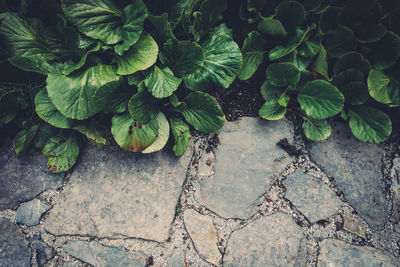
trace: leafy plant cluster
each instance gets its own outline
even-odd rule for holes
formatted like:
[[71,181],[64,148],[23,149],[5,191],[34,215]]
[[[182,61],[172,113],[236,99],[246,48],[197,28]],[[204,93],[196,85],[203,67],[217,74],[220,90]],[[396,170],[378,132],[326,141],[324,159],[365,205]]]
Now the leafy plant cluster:
[[400,105],[400,78],[399,71],[400,41],[399,34],[400,2],[392,0],[323,0],[269,1],[247,0],[241,6],[241,18],[257,26],[257,30],[250,32],[244,43],[242,50],[244,61],[243,67],[239,74],[240,79],[245,80],[252,76],[264,60],[270,61],[266,70],[266,79],[261,88],[261,92],[266,101],[259,111],[261,117],[268,120],[276,120],[284,117],[287,111],[294,112],[303,118],[302,127],[307,138],[318,141],[326,139],[332,132],[333,118],[338,115],[348,122],[354,136],[363,142],[381,142],[387,139],[392,130],[392,121],[386,113],[387,107],[395,107]]
[[[266,101],[259,111],[260,117],[269,120],[282,119],[288,111],[303,119],[302,127],[307,138],[314,140],[324,140],[331,134],[335,120],[347,120],[355,137],[364,142],[383,142],[392,132],[392,123],[387,111],[400,105],[400,2],[392,0],[244,0],[231,2],[223,0],[0,0],[0,59],[28,73],[37,73],[33,83],[21,84],[0,81],[0,127],[7,127],[14,123],[19,129],[13,141],[14,149],[18,155],[29,153],[33,149],[41,149],[48,160],[48,168],[54,172],[66,171],[73,166],[79,153],[79,145],[84,136],[99,147],[110,144],[111,137],[123,149],[134,152],[151,153],[162,149],[172,136],[174,141],[173,150],[178,157],[186,151],[191,137],[190,126],[199,131],[207,133],[218,131],[224,125],[225,117],[219,104],[208,92],[229,87],[236,78],[248,81],[257,71],[266,73],[261,88],[261,95]],[[241,29],[245,29],[245,38],[239,38]]]
[[[227,0],[212,1],[208,0],[199,1],[177,0],[173,2],[132,0],[22,0],[18,1],[1,1],[0,27],[1,51],[11,64],[25,71],[36,72],[46,76],[45,87],[37,92],[34,98],[34,106],[38,119],[34,122],[30,119],[23,123],[13,142],[14,148],[18,155],[28,152],[38,135],[42,137],[39,130],[44,125],[52,130],[52,134],[43,137],[46,141],[35,147],[40,148],[48,159],[48,167],[52,172],[66,171],[74,164],[79,153],[79,139],[83,134],[94,144],[99,146],[108,145],[110,132],[118,145],[129,151],[147,153],[155,152],[163,148],[168,141],[171,131],[175,142],[173,149],[177,156],[182,155],[187,148],[191,137],[189,124],[199,131],[208,133],[218,131],[225,123],[225,116],[216,100],[203,90],[222,87],[227,88],[235,78],[242,65],[242,57],[239,47],[232,39],[232,32],[223,24],[214,27],[227,7]],[[8,109],[11,113],[1,117],[3,125],[11,121],[15,109]],[[112,116],[110,126],[104,122],[107,115]]]

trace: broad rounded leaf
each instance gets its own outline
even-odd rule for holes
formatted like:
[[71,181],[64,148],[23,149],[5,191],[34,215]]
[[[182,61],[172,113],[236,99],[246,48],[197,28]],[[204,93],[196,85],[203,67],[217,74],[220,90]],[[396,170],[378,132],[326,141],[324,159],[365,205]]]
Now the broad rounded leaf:
[[128,103],[128,110],[131,115],[133,119],[137,120],[143,123],[147,123],[150,120],[154,119],[159,113],[160,109],[156,100],[153,96],[146,91],[141,91],[132,96]]
[[152,34],[156,38],[159,43],[163,43],[167,40],[172,38],[175,39],[174,32],[173,34],[172,28],[168,20],[168,13],[164,13],[160,15],[162,16],[156,16],[150,15],[147,19],[151,22],[154,27],[154,31],[153,29]]
[[369,53],[368,58],[370,61],[373,68],[377,70],[383,70],[395,64],[400,56],[400,37],[395,33],[388,31],[384,37],[380,40],[370,45],[371,52]]
[[121,115],[115,115],[112,120],[112,124],[111,131],[114,138],[118,145],[122,148],[129,151],[134,152],[139,152],[144,150],[152,144],[156,139],[158,132],[158,121],[155,119],[151,120],[147,123],[142,123],[134,120],[128,112]]
[[270,18],[266,18],[259,22],[258,26],[258,30],[269,35],[274,36],[283,35],[287,35],[287,32],[281,22],[278,20]]
[[310,29],[308,26],[307,30],[297,29],[295,33],[288,36],[285,43],[281,45],[279,45],[270,50],[269,54],[269,58],[271,61],[276,60],[288,55],[294,51],[304,40],[306,36]]
[[364,81],[365,79],[363,72],[353,68],[349,68],[336,74],[332,77],[332,83],[336,86],[338,87],[350,82],[357,81]]
[[344,96],[339,91],[336,87],[327,82],[323,80],[316,80],[306,84],[300,91],[297,99],[301,107],[306,113],[310,117],[314,119],[325,119],[334,116],[339,113],[342,109],[344,105]]
[[74,135],[63,134],[51,138],[46,145],[43,150],[44,155],[47,159],[47,164],[48,168],[51,172],[56,173],[63,172],[68,170],[75,164],[77,157],[79,153],[79,147],[76,139]]
[[200,43],[205,53],[205,62],[201,69],[195,73],[187,75],[184,80],[186,87],[192,90],[198,91],[202,91],[219,87],[228,88],[231,83],[233,82],[240,70],[242,65],[242,55],[238,46],[233,40],[225,35],[219,34],[213,34],[208,36],[205,40]]
[[193,26],[192,30],[197,42],[208,30],[208,29],[215,25],[216,22],[222,19],[222,15],[227,8],[227,0],[204,0],[200,6],[199,12],[194,12],[193,15],[194,19],[193,22]]
[[346,103],[348,103],[352,105],[361,105],[367,102],[369,98],[368,90],[367,85],[364,81],[353,81],[338,87],[344,96],[345,98]]
[[178,119],[174,118],[172,119],[171,120],[171,126],[172,132],[175,142],[174,147],[173,145],[173,150],[176,156],[182,156],[185,152],[186,151],[190,141],[191,137],[190,129],[188,125],[184,122]]
[[330,32],[335,30],[337,26],[336,20],[342,10],[342,8],[334,7],[330,6],[321,14],[319,23],[322,33],[326,34]]
[[360,53],[354,52],[350,52],[348,53],[347,53],[342,56],[335,62],[333,70],[335,74],[337,74],[348,69],[352,68],[360,71],[366,76],[367,76],[371,68],[370,64],[369,63]]
[[383,25],[381,24],[378,24],[374,25],[368,25],[367,27],[363,27],[361,32],[359,29],[357,32],[357,36],[361,44],[362,43],[372,43],[378,41],[383,37],[384,37],[387,32],[387,28]]
[[240,80],[246,80],[253,76],[256,71],[262,62],[264,53],[264,46],[265,42],[260,33],[254,31],[249,33],[248,37],[244,41],[242,49],[243,59],[243,64],[238,76]]
[[218,131],[224,125],[225,121],[225,116],[221,108],[218,103],[211,95],[201,92],[192,92],[186,97],[185,101],[187,104],[187,108],[182,113],[187,122],[193,126],[197,130],[203,132],[209,133]]
[[103,65],[98,65],[68,76],[56,74],[49,74],[47,78],[47,84],[46,88],[50,99],[59,111],[65,116],[69,118],[82,120],[90,117],[101,110],[103,106],[93,101],[93,97],[97,89],[112,82],[117,82],[119,78],[116,74],[111,66]]
[[190,74],[195,72],[199,70],[204,64],[205,56],[203,49],[197,44],[189,41],[177,41],[174,39],[169,39],[163,46],[160,52],[160,61],[165,65],[169,67],[176,76],[182,77],[186,74]]
[[[62,8],[68,20],[77,27],[83,33],[91,38],[98,39],[107,44],[116,44],[115,49],[118,54],[122,55],[124,51],[128,50],[130,46],[137,42],[143,29],[143,23],[147,16],[147,10],[142,0],[132,0],[132,4],[128,5],[123,9],[110,0],[62,0]],[[120,44],[116,43],[123,42]]]
[[286,87],[284,86],[294,85],[298,83],[300,79],[300,71],[291,63],[276,63],[269,65],[269,66],[266,71],[266,75],[267,79],[271,85],[275,86]]
[[167,67],[162,69],[157,66],[154,66],[149,73],[144,81],[144,83],[147,88],[152,95],[157,98],[164,98],[170,96],[178,87],[181,83],[182,79],[175,77],[171,70]]
[[332,57],[339,57],[346,53],[354,50],[357,44],[356,40],[353,33],[350,29],[345,27],[341,27],[327,34],[324,45],[326,49],[328,54]]
[[303,23],[305,19],[305,10],[303,5],[296,1],[282,1],[278,6],[276,10],[276,18],[280,21],[281,21],[284,27],[289,33],[291,32],[295,32],[296,28],[302,26]]
[[327,139],[330,135],[332,131],[332,126],[325,120],[319,120],[307,119],[303,122],[302,126],[305,136],[309,139],[313,141],[321,141]]
[[38,116],[45,121],[51,125],[58,128],[71,128],[74,124],[74,120],[68,118],[61,114],[56,108],[49,98],[45,90],[40,90],[36,95],[34,100],[35,106],[35,110]]
[[138,41],[127,51],[121,56],[116,55],[112,61],[117,64],[117,74],[122,75],[127,75],[132,74],[138,71],[145,70],[152,66],[156,62],[159,49],[157,44],[153,38],[147,33],[142,33],[142,35]]
[[272,99],[263,104],[259,111],[259,116],[264,119],[271,120],[278,120],[284,117],[286,113],[286,107],[283,106],[279,104],[277,99]]
[[377,109],[372,107],[362,106],[352,107],[352,108],[348,110],[348,115],[350,119],[349,123],[351,130],[355,137],[361,141],[365,142],[378,143],[385,141],[390,135],[392,131],[392,123],[388,115],[381,111]]
[[274,86],[269,83],[267,79],[262,85],[261,88],[261,95],[263,96],[264,100],[268,101],[272,99],[279,99],[284,92],[285,90],[285,88]]
[[146,154],[148,153],[152,153],[161,150],[165,146],[168,141],[170,133],[170,126],[168,121],[165,116],[162,112],[159,112],[159,113],[156,118],[156,119],[158,123],[158,131],[157,136],[154,142],[148,147],[142,151],[140,152]]
[[399,95],[400,87],[393,86],[393,82],[391,82],[391,78],[381,71],[375,70],[371,70],[368,77],[368,88],[370,96],[380,103],[389,104],[393,102],[394,95]]

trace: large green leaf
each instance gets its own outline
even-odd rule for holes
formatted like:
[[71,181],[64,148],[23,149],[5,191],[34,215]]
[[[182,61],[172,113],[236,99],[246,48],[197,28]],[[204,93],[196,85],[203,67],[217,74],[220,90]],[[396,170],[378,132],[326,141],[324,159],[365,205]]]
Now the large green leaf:
[[159,43],[163,43],[167,40],[172,38],[175,39],[174,32],[173,34],[172,28],[168,20],[168,13],[164,13],[160,16],[155,16],[151,15],[147,18],[152,24],[154,26],[154,30],[152,32],[153,35]]
[[285,88],[274,86],[270,84],[268,80],[265,80],[261,87],[261,95],[263,96],[264,100],[268,101],[272,99],[279,99],[284,92],[285,90]]
[[172,132],[175,142],[174,147],[173,145],[173,150],[176,156],[182,156],[185,152],[186,151],[190,141],[191,137],[190,129],[188,125],[184,122],[178,119],[174,118],[169,122],[171,122],[171,126]]
[[156,139],[158,132],[158,121],[155,119],[151,120],[147,123],[142,123],[134,120],[128,112],[121,115],[115,115],[112,120],[112,124],[111,131],[114,138],[118,145],[122,148],[129,151],[135,152],[139,152],[144,150],[150,146]]
[[147,123],[150,120],[154,119],[159,113],[160,109],[156,100],[151,94],[146,91],[141,91],[132,96],[132,97],[129,101],[128,106],[128,110],[131,115],[133,119],[137,120],[143,123]]
[[156,118],[156,119],[158,123],[158,129],[157,136],[154,142],[148,147],[142,151],[141,152],[146,154],[148,153],[152,153],[161,150],[165,146],[168,141],[170,133],[170,126],[168,121],[165,116],[162,112],[159,112],[159,113]]
[[268,101],[260,108],[259,112],[259,116],[262,118],[269,120],[278,120],[284,117],[286,113],[286,107],[283,106],[279,104],[277,99],[272,99]]
[[110,130],[96,121],[94,120],[89,120],[91,121],[86,121],[79,124],[81,125],[74,126],[73,129],[77,131],[86,136],[89,141],[94,145],[100,148],[104,146],[109,144],[111,135]]
[[370,45],[371,52],[368,54],[368,58],[370,61],[373,68],[377,70],[383,70],[395,64],[400,56],[400,37],[395,33],[388,31],[384,37],[380,40]]
[[258,30],[262,32],[272,36],[287,35],[287,32],[282,24],[279,20],[270,18],[266,18],[259,22],[258,26]]
[[336,87],[327,82],[323,80],[316,80],[306,84],[300,91],[297,99],[301,107],[305,112],[309,116],[314,119],[325,119],[334,116],[339,113],[342,109],[344,105],[344,97],[339,91]]
[[388,104],[392,104],[399,105],[400,103],[400,82],[394,77],[390,77],[381,71],[375,70],[371,70],[368,77],[368,88],[370,96],[380,103]]
[[203,50],[198,44],[188,41],[177,41],[174,39],[169,39],[163,46],[160,52],[160,61],[165,65],[169,67],[176,76],[182,77],[186,74],[190,74],[194,73],[200,69],[204,65],[205,55]]
[[36,95],[34,100],[36,113],[42,119],[53,126],[59,128],[70,128],[77,123],[73,120],[66,117],[59,112],[49,98],[45,90],[40,90]]
[[369,63],[360,53],[354,52],[350,52],[343,55],[335,62],[333,70],[335,74],[337,74],[348,69],[352,68],[360,71],[366,76],[367,76],[371,68],[371,67]]
[[327,139],[330,135],[332,131],[332,126],[325,120],[321,120],[305,119],[302,125],[303,130],[306,137],[311,140],[314,141],[321,141]]
[[184,80],[185,84],[189,89],[197,91],[202,91],[219,87],[228,88],[231,83],[233,82],[241,68],[242,64],[242,56],[239,47],[232,39],[221,33],[218,34],[214,33],[199,43],[205,52],[205,62],[201,69],[195,73],[187,75]]
[[222,15],[227,8],[227,0],[204,0],[200,7],[199,11],[193,13],[194,18],[193,25],[193,34],[197,41],[213,26],[214,26],[216,22],[222,19]]
[[43,151],[44,156],[47,158],[47,163],[48,169],[52,172],[56,173],[63,172],[68,170],[75,164],[77,157],[79,153],[79,147],[75,136],[70,134],[61,134],[50,139],[44,148]]
[[181,83],[182,79],[175,77],[171,70],[167,67],[163,68],[159,68],[158,66],[154,66],[149,73],[144,81],[144,83],[147,88],[152,95],[157,98],[164,98],[170,96],[178,87]]
[[329,56],[334,57],[339,57],[346,53],[354,50],[357,44],[356,40],[352,31],[348,28],[344,27],[341,27],[327,34],[324,45],[326,49]]
[[70,76],[66,76],[57,74],[52,74],[48,75],[46,88],[50,99],[59,111],[65,116],[72,119],[77,119],[81,120],[86,119],[98,112],[103,108],[106,103],[97,103],[92,100],[96,90],[103,86],[110,86],[111,82],[118,84],[119,75],[117,76],[112,67],[107,65],[97,65],[86,69]]
[[139,40],[141,34],[143,29],[143,23],[147,16],[147,10],[142,0],[132,0],[131,4],[122,9],[110,0],[62,0],[62,8],[68,20],[77,27],[83,33],[91,38],[98,39],[109,45],[116,43],[115,50],[120,56]]
[[351,130],[355,137],[361,141],[366,142],[379,143],[384,141],[388,138],[391,133],[392,129],[392,123],[389,117],[382,111],[372,107],[364,106],[351,107],[348,111],[348,115],[350,119],[349,123]]
[[269,65],[266,71],[266,75],[267,79],[271,85],[276,86],[283,87],[291,85],[294,85],[298,83],[300,79],[300,71],[291,63],[283,62],[285,63],[276,63]]
[[187,108],[182,113],[187,122],[193,126],[197,130],[203,132],[209,133],[218,131],[225,123],[225,116],[221,108],[218,103],[213,97],[208,94],[201,92],[192,92],[186,97],[185,101],[187,104]]
[[154,39],[150,35],[146,33],[142,33],[142,35],[138,41],[127,51],[121,56],[116,55],[112,61],[117,64],[117,74],[122,75],[127,75],[132,74],[138,71],[145,70],[152,66],[156,62],[158,53],[158,46]]
[[248,37],[244,41],[242,49],[243,59],[243,64],[241,69],[238,75],[239,79],[246,80],[253,76],[256,71],[262,62],[263,61],[264,49],[265,42],[260,33],[254,31],[249,33]]
[[305,10],[303,5],[296,1],[282,1],[278,6],[276,10],[276,18],[280,21],[281,21],[286,31],[290,33],[295,32],[298,27],[302,26],[303,23],[305,19]]
[[307,30],[305,31],[301,29],[297,29],[296,32],[288,36],[283,44],[277,46],[270,50],[269,54],[269,58],[271,61],[276,60],[288,55],[294,51],[304,40],[306,36],[310,29],[311,28],[307,28]]

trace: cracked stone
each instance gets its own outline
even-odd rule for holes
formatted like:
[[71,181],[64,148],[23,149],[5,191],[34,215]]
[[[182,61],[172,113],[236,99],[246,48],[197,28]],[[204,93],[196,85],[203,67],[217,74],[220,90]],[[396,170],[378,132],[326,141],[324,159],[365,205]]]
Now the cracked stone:
[[62,247],[63,250],[70,255],[94,266],[109,267],[123,267],[127,266],[136,267],[141,267],[145,266],[146,262],[144,255],[139,254],[128,251],[123,248],[113,247],[107,247],[95,242],[89,242],[85,241],[73,240],[74,241],[69,241],[64,245]]
[[86,235],[101,237],[134,237],[152,240],[161,242],[168,239],[170,225],[174,217],[176,206],[191,157],[191,148],[180,158],[176,157],[169,151],[163,151],[147,155],[123,151],[116,147],[110,147],[103,150],[90,147],[81,155],[81,161],[77,165],[61,195],[60,201],[50,212],[44,223],[46,230],[57,235],[67,234]]
[[32,252],[28,242],[20,229],[14,224],[5,218],[0,218],[0,266],[29,267]]
[[394,224],[398,224],[396,230],[400,232],[400,179],[400,157],[398,156],[393,159],[392,175],[392,181],[391,188],[393,201],[392,212],[390,219],[390,221],[394,223]]
[[368,226],[363,222],[359,220],[355,217],[349,214],[342,214],[343,220],[343,229],[349,232],[365,238],[366,236],[366,231],[368,230]]
[[24,224],[28,226],[34,226],[39,224],[42,214],[49,210],[51,206],[44,203],[37,199],[34,199],[34,200],[21,204],[19,208],[17,209],[16,214],[16,222],[22,224]]
[[318,267],[331,266],[359,266],[368,267],[383,266],[388,267],[393,266],[399,266],[398,260],[393,257],[385,252],[374,248],[370,247],[353,246],[342,241],[330,239],[327,239],[320,242],[320,252],[318,258]]
[[54,249],[48,246],[44,243],[39,240],[33,240],[31,243],[34,248],[36,249],[36,261],[39,266],[42,266],[52,258],[53,258],[54,254]]
[[261,218],[251,223],[244,228],[233,232],[228,242],[224,258],[224,262],[223,266],[250,266],[254,267],[263,266],[305,266],[307,259],[307,241],[303,233],[302,228],[295,223],[291,217],[285,214],[280,213]]
[[382,159],[385,151],[377,145],[359,142],[352,135],[349,129],[344,124],[339,124],[329,138],[324,141],[312,143],[310,151],[313,159],[320,165],[327,175],[334,178],[337,186],[343,190],[345,198],[366,221],[374,230],[382,230],[387,219],[388,211],[385,202],[385,191],[382,172]]
[[209,152],[204,154],[202,160],[200,160],[198,168],[198,174],[199,178],[203,179],[212,176],[213,172],[213,163],[215,162],[215,158],[213,153],[211,152]]
[[217,245],[217,234],[212,219],[208,216],[204,216],[200,214],[193,210],[189,209],[184,212],[184,220],[186,228],[193,242],[196,249],[199,253],[202,258],[207,261],[215,265],[219,266],[221,263],[222,256],[219,251]]
[[[274,121],[269,121],[247,117],[235,122],[226,122],[224,127],[219,133],[220,144],[215,151],[216,156],[214,169],[215,173],[209,177],[202,177],[196,185],[196,192],[195,196],[198,201],[221,216],[227,218],[248,218],[254,213],[258,198],[268,191],[268,182],[275,176],[282,172],[291,161],[291,157],[285,152],[277,146],[277,142],[286,137],[291,143],[293,139],[293,125],[286,120]],[[205,158],[200,161],[206,161],[209,159]]]
[[44,191],[50,189],[59,189],[63,184],[63,179],[64,175],[60,174],[53,174],[47,170],[47,161],[45,157],[39,153],[34,153],[29,157],[24,157],[18,158],[13,150],[11,145],[0,148],[0,210],[5,209],[11,209],[17,207],[20,203],[28,201],[32,199]]
[[320,220],[328,217],[333,214],[344,204],[336,194],[326,184],[310,175],[309,175],[299,170],[288,176],[284,182],[284,184],[287,190],[285,196],[295,205],[297,209],[309,219],[312,224]]

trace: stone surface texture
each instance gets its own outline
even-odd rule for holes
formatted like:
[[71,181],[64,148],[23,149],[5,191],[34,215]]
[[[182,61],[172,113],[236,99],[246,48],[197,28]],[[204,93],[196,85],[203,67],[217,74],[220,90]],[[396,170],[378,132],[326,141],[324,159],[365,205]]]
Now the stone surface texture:
[[320,253],[318,259],[318,266],[323,267],[333,266],[342,267],[352,266],[375,267],[379,266],[390,267],[396,267],[400,266],[400,261],[380,250],[375,249],[370,247],[361,247],[353,246],[342,241],[336,240],[329,239],[323,240],[320,244]]
[[178,158],[171,153],[166,151],[147,155],[136,153],[124,152],[117,148],[113,147],[102,151],[95,148],[88,148],[83,154],[80,162],[77,166],[62,194],[61,202],[49,212],[49,216],[44,225],[48,231],[55,234],[72,234],[89,235],[103,237],[113,237],[122,236],[135,237],[159,241],[163,241],[168,238],[169,228],[175,213],[175,209],[181,190],[191,156],[191,148],[182,157]]
[[287,138],[291,143],[293,139],[293,127],[291,123],[285,120],[275,121],[266,121],[254,118],[246,118],[233,122],[227,122],[219,134],[220,145],[216,148],[216,152],[215,174],[209,177],[199,177],[202,178],[197,186],[196,195],[197,200],[221,216],[227,218],[248,218],[253,212],[252,208],[256,202],[258,198],[268,190],[267,184],[269,180],[280,173],[290,163],[291,159],[277,144],[281,139]]
[[343,229],[347,231],[362,237],[365,237],[366,232],[368,228],[368,225],[367,225],[363,222],[359,220],[354,216],[348,214],[344,214],[342,215],[343,219]]
[[379,145],[359,142],[353,137],[349,129],[345,126],[340,124],[336,126],[335,130],[327,140],[319,142],[312,143],[310,151],[313,159],[320,165],[327,175],[334,178],[338,187],[342,189],[346,199],[367,222],[373,229],[378,230],[383,229],[388,213],[385,203],[385,194],[382,171],[382,160],[384,151]]
[[297,170],[296,172],[288,176],[284,182],[286,189],[285,197],[291,201],[299,211],[305,215],[308,220],[312,223],[330,216],[336,212],[343,204],[339,197],[325,184],[321,181],[310,175],[306,174],[300,170]]
[[233,232],[228,242],[227,248],[225,253],[223,266],[251,266],[255,267],[262,266],[304,266],[306,259],[306,240],[303,234],[302,228],[295,223],[291,217],[285,214],[280,213],[259,219],[251,223],[243,229]]
[[15,267],[29,267],[32,252],[28,242],[20,229],[14,224],[5,218],[0,218],[0,266]]
[[16,222],[22,224],[24,224],[28,226],[34,226],[39,224],[42,214],[49,210],[52,206],[48,205],[37,199],[34,199],[30,201],[22,204],[21,204],[17,210],[16,215]]
[[45,157],[39,153],[34,153],[29,157],[24,157],[18,158],[11,146],[9,146],[0,148],[0,210],[14,208],[21,203],[32,199],[47,189],[56,189],[62,187],[64,174],[53,174],[47,170],[47,161]]
[[196,249],[199,253],[201,257],[205,260],[218,266],[221,264],[222,256],[219,251],[217,245],[217,233],[212,220],[209,216],[205,216],[201,215],[195,211],[190,209],[184,212],[184,218],[185,226],[193,242]]
[[146,262],[141,255],[129,252],[122,248],[117,248],[107,247],[102,245],[95,242],[77,241],[69,241],[61,247],[64,251],[72,256],[90,264],[94,266],[109,267],[123,267],[127,266],[134,267],[141,267],[145,266]]
[[54,254],[54,249],[48,246],[44,243],[39,240],[41,239],[38,239],[31,241],[32,246],[36,249],[36,261],[38,265],[38,266],[42,266],[52,258],[53,258]]

